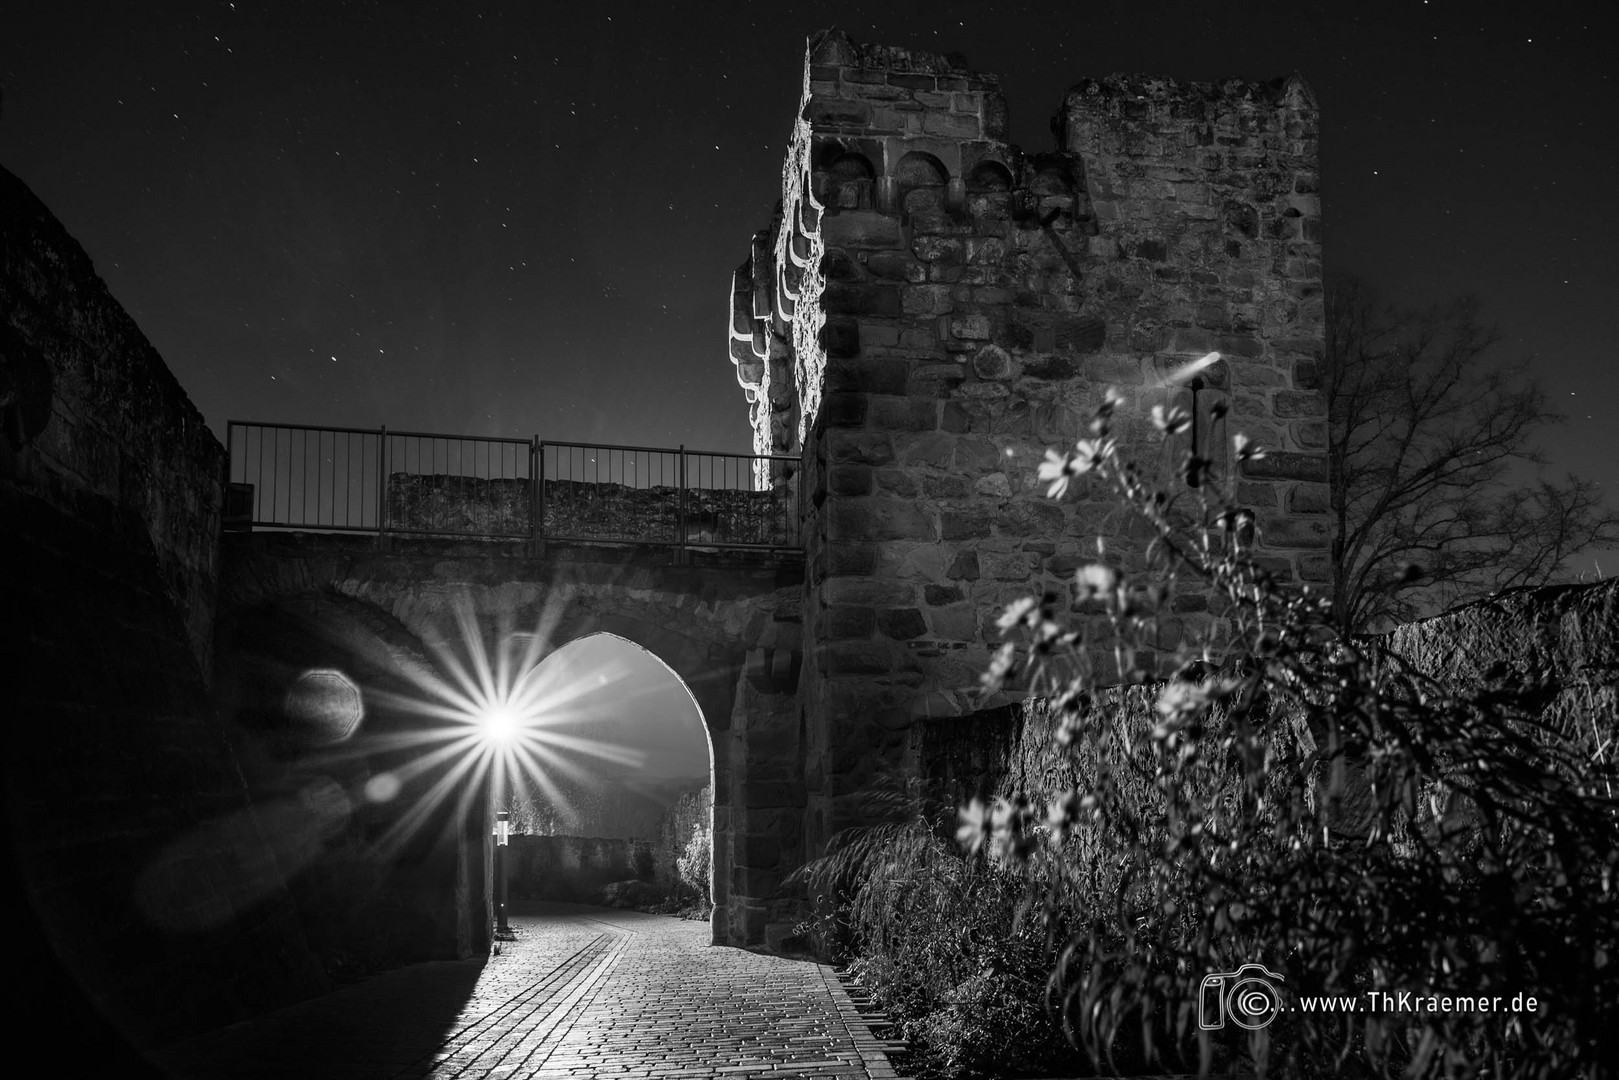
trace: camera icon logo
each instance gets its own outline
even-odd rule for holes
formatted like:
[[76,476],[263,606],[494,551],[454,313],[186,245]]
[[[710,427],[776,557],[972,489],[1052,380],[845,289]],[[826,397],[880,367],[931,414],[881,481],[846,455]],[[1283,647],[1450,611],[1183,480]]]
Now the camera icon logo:
[[1199,988],[1198,1003],[1199,1027],[1203,1030],[1223,1030],[1228,1018],[1233,1024],[1248,1030],[1258,1030],[1270,1025],[1282,1008],[1279,987],[1284,980],[1281,976],[1257,964],[1245,964],[1233,972],[1215,973],[1205,976]]

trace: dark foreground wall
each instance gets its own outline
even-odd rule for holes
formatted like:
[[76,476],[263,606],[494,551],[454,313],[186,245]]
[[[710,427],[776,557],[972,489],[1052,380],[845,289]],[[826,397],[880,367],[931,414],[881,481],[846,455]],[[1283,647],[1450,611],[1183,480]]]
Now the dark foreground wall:
[[309,952],[267,824],[256,814],[208,695],[222,450],[149,343],[108,293],[83,250],[17,178],[0,169],[0,542],[3,546],[0,609],[4,614],[5,800],[9,891],[26,918],[8,926],[10,973],[29,1005],[14,1021],[25,1031],[53,1016],[72,1016],[76,1033],[94,1031],[96,1023],[61,981],[64,970],[133,1043],[148,1044],[219,1024],[321,991],[329,985]]

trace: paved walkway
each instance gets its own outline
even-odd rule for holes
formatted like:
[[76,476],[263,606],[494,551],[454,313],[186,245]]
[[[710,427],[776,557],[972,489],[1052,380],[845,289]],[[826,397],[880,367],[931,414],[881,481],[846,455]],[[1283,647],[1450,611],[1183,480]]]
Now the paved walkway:
[[694,1079],[756,1076],[882,1080],[895,1075],[829,967],[710,945],[708,924],[606,909],[554,904],[541,915],[511,918],[518,938],[486,962],[420,964],[342,988],[335,993],[172,1046],[154,1056],[157,1065],[177,1080],[554,1080],[583,1077]]

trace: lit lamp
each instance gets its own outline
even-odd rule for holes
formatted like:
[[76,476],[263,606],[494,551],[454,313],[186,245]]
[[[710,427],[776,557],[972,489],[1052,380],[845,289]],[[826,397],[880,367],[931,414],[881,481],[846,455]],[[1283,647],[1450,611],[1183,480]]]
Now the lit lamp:
[[495,874],[498,880],[497,921],[497,934],[510,934],[508,919],[508,877],[509,811],[498,811],[496,817],[495,840]]

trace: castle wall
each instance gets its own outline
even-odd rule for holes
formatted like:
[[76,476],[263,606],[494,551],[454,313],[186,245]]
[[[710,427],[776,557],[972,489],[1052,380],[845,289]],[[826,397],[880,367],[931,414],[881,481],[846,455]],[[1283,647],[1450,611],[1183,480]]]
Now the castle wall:
[[93,1041],[98,1025],[111,1023],[113,1042],[144,1046],[219,1025],[329,989],[287,888],[285,817],[253,804],[208,692],[223,452],[158,356],[98,278],[87,256],[43,205],[13,176],[0,169],[0,532],[6,567],[0,599],[6,633],[0,649],[8,723],[4,770],[8,897],[16,907],[14,972],[28,988],[18,1028],[71,1017],[77,1046]]
[[[731,315],[732,360],[755,402],[756,440],[776,452],[802,453],[806,549],[806,662],[799,695],[807,729],[810,850],[835,829],[861,820],[860,793],[880,772],[914,768],[915,725],[976,711],[975,689],[999,635],[993,621],[1006,602],[1034,591],[1071,595],[1074,570],[1095,558],[1100,535],[1114,564],[1140,565],[1149,539],[1102,491],[1049,500],[1034,475],[1047,447],[1071,447],[1109,386],[1123,393],[1114,426],[1125,452],[1172,475],[1189,436],[1161,449],[1147,417],[1155,404],[1190,403],[1190,391],[1165,377],[1217,349],[1199,406],[1223,399],[1231,414],[1211,431],[1205,415],[1201,447],[1240,503],[1255,510],[1261,559],[1285,581],[1328,581],[1324,407],[1314,379],[1323,335],[1315,104],[1303,82],[1191,84],[1121,75],[1075,85],[1054,118],[1058,149],[1031,155],[1005,142],[1006,109],[996,76],[970,71],[960,59],[858,44],[834,31],[809,43],[803,108],[786,161],[783,204],[736,277]],[[1160,627],[1163,656],[1142,658],[1149,669],[1197,634],[1220,632],[1195,593]],[[1240,430],[1270,450],[1238,468],[1225,447]]]
[[0,429],[0,477],[18,480],[61,509],[94,520],[102,499],[142,521],[157,555],[163,588],[183,617],[198,664],[206,677],[210,663],[225,452],[160,356],[109,292],[86,254],[36,196],[15,176],[0,168],[0,308],[6,315],[0,322]]

